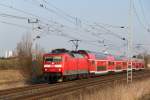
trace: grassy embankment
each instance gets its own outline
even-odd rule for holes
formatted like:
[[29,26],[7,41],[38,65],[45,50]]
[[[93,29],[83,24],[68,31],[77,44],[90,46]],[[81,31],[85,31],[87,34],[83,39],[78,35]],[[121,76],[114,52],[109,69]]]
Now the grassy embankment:
[[[102,88],[101,90],[101,87],[97,88],[87,88],[83,90],[82,90],[77,93],[71,95],[67,95],[64,97],[60,97],[62,98],[65,100],[150,100],[150,78],[142,81],[139,81],[129,85],[121,84],[120,85],[116,84],[112,84],[112,86],[110,87]],[[59,97],[54,99],[55,100],[61,100],[63,99],[59,99],[61,98]]]
[[[7,59],[0,59],[0,90],[3,89],[11,88],[16,87],[27,85],[26,84],[27,81],[31,81],[31,75],[32,69],[31,65],[32,63],[31,58],[21,58],[23,59],[15,58],[11,58]],[[35,68],[36,72],[35,74],[37,75],[41,75],[41,70],[40,68],[42,67],[38,67],[42,65],[41,64],[37,64],[39,65],[37,68],[36,66],[36,70]]]

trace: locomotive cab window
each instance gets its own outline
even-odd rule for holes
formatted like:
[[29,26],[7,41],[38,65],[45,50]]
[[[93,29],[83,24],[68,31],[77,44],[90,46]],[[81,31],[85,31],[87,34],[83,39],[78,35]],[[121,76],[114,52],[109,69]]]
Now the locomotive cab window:
[[49,57],[45,57],[45,62],[61,62],[62,61],[62,57],[60,56],[51,56]]
[[84,58],[84,55],[80,54],[77,54],[75,53],[73,54],[75,58]]

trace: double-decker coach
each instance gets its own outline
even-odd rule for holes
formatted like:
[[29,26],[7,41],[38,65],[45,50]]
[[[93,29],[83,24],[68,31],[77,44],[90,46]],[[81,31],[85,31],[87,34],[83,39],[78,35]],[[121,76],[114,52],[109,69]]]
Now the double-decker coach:
[[114,67],[115,67],[114,62],[114,57],[113,56],[109,54],[105,54],[100,52],[90,52],[94,55],[94,59],[92,59],[94,64],[93,65],[94,69],[95,68],[92,72],[96,75],[108,73],[108,72],[113,71]]

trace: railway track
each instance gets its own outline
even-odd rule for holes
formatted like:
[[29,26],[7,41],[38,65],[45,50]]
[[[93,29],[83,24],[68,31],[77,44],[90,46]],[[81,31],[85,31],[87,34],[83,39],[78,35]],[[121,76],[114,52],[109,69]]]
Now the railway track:
[[[118,82],[122,82],[126,81],[126,73],[121,73],[119,74],[114,74],[116,75],[110,74],[112,75],[106,75],[95,78],[86,79],[73,81],[60,83],[52,84],[45,84],[33,85],[25,87],[20,88],[12,89],[1,91],[0,92],[0,100],[11,100],[15,99],[22,100],[35,100],[41,98],[51,97],[55,97],[59,95],[65,94],[72,93],[76,91],[87,87],[96,86],[107,86],[112,83],[117,81]],[[140,79],[150,76],[150,71],[142,70],[144,71],[133,72],[134,80],[140,78]]]

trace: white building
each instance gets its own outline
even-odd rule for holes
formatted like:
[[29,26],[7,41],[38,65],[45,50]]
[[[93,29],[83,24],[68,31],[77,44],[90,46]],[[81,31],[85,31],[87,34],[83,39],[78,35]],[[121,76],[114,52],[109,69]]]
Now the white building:
[[5,58],[13,57],[13,51],[11,49],[10,51],[6,51],[5,54]]

